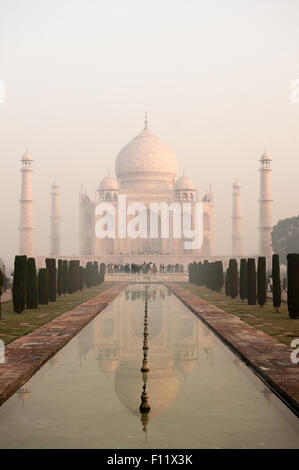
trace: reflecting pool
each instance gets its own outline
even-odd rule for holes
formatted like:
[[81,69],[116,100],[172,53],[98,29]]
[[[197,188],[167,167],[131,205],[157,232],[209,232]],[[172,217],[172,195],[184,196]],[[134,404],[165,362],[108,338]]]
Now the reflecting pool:
[[149,370],[146,377],[147,393],[150,410],[146,416],[139,411],[145,376],[141,372],[144,356],[144,330],[145,284],[132,284],[45,365],[18,391],[0,407],[0,448],[7,448],[249,448],[299,448],[299,431],[298,420],[282,402],[177,298],[163,285],[148,284],[148,339],[147,362]]

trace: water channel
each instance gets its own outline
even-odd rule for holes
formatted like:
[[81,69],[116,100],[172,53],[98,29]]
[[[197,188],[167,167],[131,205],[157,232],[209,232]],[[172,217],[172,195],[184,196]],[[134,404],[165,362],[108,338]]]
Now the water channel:
[[[287,407],[174,295],[164,285],[150,284],[147,289],[148,317],[145,322],[146,285],[142,284],[132,284],[46,364],[8,400],[0,408],[0,448],[104,448],[108,449],[143,448],[299,448],[299,421]],[[150,410],[140,411],[141,399],[145,390],[147,403]],[[148,337],[145,326],[147,321]]]

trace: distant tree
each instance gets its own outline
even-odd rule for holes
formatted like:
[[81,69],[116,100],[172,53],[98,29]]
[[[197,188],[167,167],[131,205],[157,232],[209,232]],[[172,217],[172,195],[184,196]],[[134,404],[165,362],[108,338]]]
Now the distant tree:
[[192,263],[189,263],[188,267],[189,283],[192,283]]
[[240,260],[240,275],[239,292],[241,300],[244,301],[245,298],[247,298],[247,260],[243,258],[243,259]]
[[60,297],[63,292],[63,260],[59,259],[58,262],[57,280],[57,292],[59,296]]
[[224,279],[223,266],[222,261],[217,261],[215,266],[216,274],[215,272],[216,278],[216,289],[219,294],[220,292],[221,294],[224,283]]
[[202,286],[203,284],[203,264],[204,263],[200,262],[198,264],[198,285]]
[[68,292],[69,284],[69,264],[67,260],[63,260],[62,271],[62,281],[63,287],[62,291],[64,295],[65,294]]
[[3,294],[3,289],[5,277],[1,269],[0,270],[0,321],[2,318],[2,306],[1,297]]
[[49,274],[49,300],[52,302],[56,301],[57,287],[57,277],[56,262],[55,258],[47,258],[46,261],[46,266],[48,270]]
[[26,297],[27,275],[27,258],[25,255],[15,256],[14,267],[13,287],[12,289],[14,313],[22,313],[25,308]]
[[230,259],[229,262],[229,294],[233,299],[237,297],[238,295],[238,267],[236,259]]
[[105,263],[101,263],[100,265],[100,269],[99,276],[100,283],[103,283],[105,280],[105,275],[106,267]]
[[75,289],[76,291],[80,290],[80,283],[81,285],[80,276],[80,262],[79,260],[75,260]]
[[259,257],[258,259],[257,280],[257,295],[258,303],[262,308],[265,303],[266,303],[267,291],[267,285],[266,264],[266,258],[264,257]]
[[70,293],[74,293],[77,289],[77,275],[76,270],[77,272],[76,260],[70,260],[69,263],[69,285],[68,292]]
[[276,308],[276,312],[278,312],[278,310],[281,305],[281,289],[280,270],[280,266],[279,255],[277,254],[273,254],[272,259],[272,269],[273,291],[273,307]]
[[38,274],[38,300],[39,304],[44,305],[48,304],[49,300],[49,272],[47,268],[40,268]]
[[84,287],[85,283],[85,268],[82,266],[80,266],[80,289],[81,291]]
[[249,258],[247,262],[247,293],[248,305],[256,305],[256,276],[255,259],[253,258]]
[[295,319],[299,318],[299,254],[292,253],[287,255],[287,281],[288,289],[287,287],[288,309],[290,318]]
[[[87,262],[86,267],[86,273],[85,280],[87,288],[91,287],[93,284],[93,266],[91,262]],[[191,277],[192,281],[190,282],[193,282],[193,271],[191,266]]]
[[208,281],[208,276],[209,264],[208,260],[204,260],[203,267],[203,285],[207,287],[208,287],[209,279]]
[[273,228],[271,236],[272,236],[272,246],[275,253],[279,254],[281,263],[286,264],[287,253],[299,253],[299,214],[298,216],[284,219],[279,221]]
[[99,274],[98,270],[99,270],[98,266],[98,262],[96,261],[94,261],[93,266],[93,286],[95,286],[99,284]]
[[37,309],[38,307],[38,303],[37,280],[37,274],[35,260],[34,258],[28,258],[27,263],[27,286],[26,301],[26,305],[27,309]]
[[229,277],[230,279],[229,266],[226,271],[225,280],[225,292],[226,296],[229,296],[230,294],[230,289],[229,291],[230,286],[230,282]]

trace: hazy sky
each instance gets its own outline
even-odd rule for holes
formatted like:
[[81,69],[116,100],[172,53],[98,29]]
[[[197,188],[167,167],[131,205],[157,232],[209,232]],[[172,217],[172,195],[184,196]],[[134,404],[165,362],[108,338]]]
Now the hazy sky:
[[215,204],[215,254],[229,254],[231,246],[231,185],[236,176],[242,185],[242,200],[244,223],[244,253],[255,254],[258,246],[258,160],[266,144],[273,161],[274,224],[281,218],[298,215],[299,135],[299,105],[291,102],[291,81],[299,77],[299,0],[149,0],[0,0],[0,77],[6,84],[6,103],[0,105],[0,147],[1,169],[0,198],[1,224],[0,257],[8,260],[18,249],[19,200],[20,194],[20,159],[27,145],[34,158],[35,248],[37,254],[47,254],[49,249],[50,186],[55,176],[62,185],[62,253],[71,254],[77,251],[78,193],[82,180],[91,196],[108,169],[114,174],[114,161],[120,149],[143,128],[144,109],[149,109],[149,128],[171,147],[177,157],[180,170],[191,176],[202,195],[208,183],[213,185]]

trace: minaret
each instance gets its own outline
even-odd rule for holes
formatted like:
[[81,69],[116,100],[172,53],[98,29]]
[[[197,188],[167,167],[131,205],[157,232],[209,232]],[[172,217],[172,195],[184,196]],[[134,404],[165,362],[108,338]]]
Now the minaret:
[[51,213],[50,218],[51,222],[50,233],[50,255],[54,256],[58,256],[60,253],[60,187],[55,178],[51,188]]
[[232,194],[232,255],[237,256],[242,256],[242,227],[241,204],[241,187],[239,183],[236,178],[232,186],[233,191]]
[[272,254],[272,240],[271,235],[273,227],[272,218],[272,206],[273,202],[272,198],[271,177],[272,172],[271,161],[272,161],[265,148],[265,150],[260,160],[260,188],[259,211],[259,255],[270,258]]
[[33,169],[32,164],[33,160],[31,155],[29,153],[27,147],[26,151],[21,160],[22,165],[21,170],[22,178],[21,187],[20,210],[19,242],[19,254],[22,255],[33,256],[34,250],[34,238],[33,215],[32,183],[32,177]]

